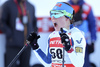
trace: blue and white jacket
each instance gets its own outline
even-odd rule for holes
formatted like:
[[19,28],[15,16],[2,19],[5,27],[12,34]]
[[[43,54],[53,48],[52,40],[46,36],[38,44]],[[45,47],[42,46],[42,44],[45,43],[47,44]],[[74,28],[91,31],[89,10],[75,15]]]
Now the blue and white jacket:
[[[70,38],[70,42],[71,48],[69,51],[64,51],[65,55],[64,53],[64,62],[65,60],[64,65],[66,67],[82,67],[84,63],[84,58],[86,43],[84,36],[80,30],[78,28],[74,27],[72,29],[68,30],[64,28],[63,29],[69,37]],[[63,51],[63,45],[62,45],[59,33],[59,31],[53,31],[49,36],[48,40],[47,49],[47,53],[44,53],[41,49],[41,48],[36,49],[38,50],[34,50],[36,56],[41,62],[45,67],[51,67],[49,66],[56,67],[62,67],[62,63]]]

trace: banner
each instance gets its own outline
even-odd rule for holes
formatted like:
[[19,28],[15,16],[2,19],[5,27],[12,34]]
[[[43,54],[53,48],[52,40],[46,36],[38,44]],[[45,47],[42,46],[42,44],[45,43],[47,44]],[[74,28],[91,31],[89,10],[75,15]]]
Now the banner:
[[100,17],[96,17],[96,23],[97,31],[100,32]]
[[54,31],[53,25],[51,21],[51,18],[49,17],[40,17],[36,19],[38,19],[37,23],[38,31],[39,32],[45,33],[43,32],[47,33],[45,32],[50,32]]

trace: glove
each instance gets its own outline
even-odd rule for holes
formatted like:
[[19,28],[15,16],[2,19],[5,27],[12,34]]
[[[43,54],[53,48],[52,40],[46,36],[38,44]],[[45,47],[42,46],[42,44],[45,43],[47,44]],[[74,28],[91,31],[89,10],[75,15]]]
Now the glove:
[[41,37],[36,35],[38,34],[34,33],[36,32],[31,32],[33,33],[30,33],[26,41],[29,43],[27,44],[31,44],[30,45],[33,49],[34,50],[35,50],[39,48],[39,46],[37,42],[37,40]]
[[91,45],[87,45],[88,47],[88,53],[90,54],[94,52],[94,43],[92,41]]
[[67,51],[70,50],[71,47],[70,42],[68,35],[64,33],[62,27],[61,30],[61,34],[60,32],[61,41],[63,45],[65,50]]

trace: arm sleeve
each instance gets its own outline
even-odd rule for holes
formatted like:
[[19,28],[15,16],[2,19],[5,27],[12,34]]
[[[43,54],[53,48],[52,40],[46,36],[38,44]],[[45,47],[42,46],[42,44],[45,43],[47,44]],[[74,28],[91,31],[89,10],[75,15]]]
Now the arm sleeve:
[[47,54],[45,54],[39,47],[39,49],[34,51],[34,52],[36,56],[43,65],[47,67],[51,65],[51,54],[49,52],[49,46],[47,46]]
[[96,24],[95,17],[94,17],[92,9],[91,9],[89,14],[88,15],[87,19],[89,27],[89,30],[91,34],[91,40],[96,40]]
[[[83,67],[84,61],[85,49],[86,43],[85,39],[83,35],[78,33],[74,33],[72,36],[74,42],[74,46],[72,48],[75,50],[73,52],[69,53],[68,54],[70,59],[72,63],[75,67]],[[76,48],[80,48],[81,50],[81,52],[77,52]],[[77,35],[78,35],[78,36],[77,37]]]

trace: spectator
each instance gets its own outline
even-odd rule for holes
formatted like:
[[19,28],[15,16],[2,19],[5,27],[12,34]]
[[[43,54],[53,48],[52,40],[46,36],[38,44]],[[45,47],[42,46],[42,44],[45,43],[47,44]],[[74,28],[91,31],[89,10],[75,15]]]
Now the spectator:
[[[37,31],[37,27],[36,24],[37,20],[35,16],[35,10],[34,6],[30,4],[27,0],[9,0],[7,1],[3,4],[2,9],[3,10],[2,13],[0,25],[0,29],[5,35],[6,33],[6,46],[5,61],[5,67],[9,66],[8,65],[13,59],[21,49],[24,45],[26,42],[27,34],[28,36],[30,32],[33,31]],[[15,62],[12,67],[31,67],[29,66],[30,54],[31,49],[29,46],[21,55],[17,61],[16,60],[16,64]]]
[[[84,0],[70,0],[69,2],[72,6],[74,8],[75,12],[74,21],[75,19],[74,25],[85,33],[85,37],[87,41],[86,49],[85,60],[84,67],[90,67],[89,54],[93,52],[94,50],[94,46],[96,38],[96,27],[95,18],[93,14],[93,12],[91,6],[87,4]],[[89,42],[89,38],[91,41],[92,42]],[[90,33],[90,37],[89,36]]]

